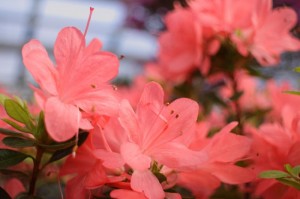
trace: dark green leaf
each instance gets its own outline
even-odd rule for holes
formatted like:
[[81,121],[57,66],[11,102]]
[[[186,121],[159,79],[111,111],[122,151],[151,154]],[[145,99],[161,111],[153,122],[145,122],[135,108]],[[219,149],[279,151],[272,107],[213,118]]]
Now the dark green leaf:
[[259,176],[261,178],[277,178],[275,179],[280,178],[287,177],[290,175],[287,173],[282,171],[274,170],[268,170],[270,171],[265,171],[260,173]]
[[48,138],[48,134],[46,132],[44,121],[44,114],[42,110],[39,115],[38,122],[37,126],[36,131],[34,134],[35,138],[43,143],[46,143],[48,139],[46,138]]
[[0,198],[3,199],[12,199],[6,191],[1,187],[0,188]]
[[161,173],[157,172],[158,173],[154,173],[154,174],[159,181],[161,183],[167,181],[167,180],[166,176]]
[[1,141],[6,145],[10,147],[16,148],[20,148],[29,147],[35,146],[35,141],[29,138],[28,139],[24,139],[19,137],[6,137]]
[[289,186],[293,187],[299,190],[300,190],[300,186],[299,182],[298,182],[291,178],[278,178],[280,179],[275,179],[282,183]]
[[14,128],[22,132],[29,133],[31,133],[31,131],[25,127],[21,126],[17,123],[9,119],[5,118],[1,119],[6,123],[13,127]]
[[9,136],[19,137],[24,138],[28,138],[22,134],[22,133],[6,129],[2,128],[0,128],[0,134],[6,135]]
[[0,149],[0,168],[6,168],[17,164],[21,162],[28,157],[32,157],[28,155],[20,152],[8,149]]
[[72,141],[61,143],[47,144],[49,145],[38,143],[38,146],[49,152],[60,150],[62,150],[73,146],[77,143],[73,140]]
[[235,101],[239,99],[243,94],[243,91],[237,91],[239,92],[235,92],[230,98],[231,101]]
[[7,169],[0,169],[0,174],[7,176],[11,178],[17,178],[22,181],[28,180],[29,178],[30,177],[26,174],[20,171],[13,170]]
[[[73,149],[73,148],[75,145],[74,143],[72,146],[61,150],[55,151],[49,160],[47,164],[49,164],[50,163],[61,159],[72,153]],[[83,133],[79,133],[78,144],[78,146],[81,146],[87,138],[88,137],[88,133],[86,132],[81,132]]]
[[12,118],[19,122],[20,122],[24,124],[28,127],[32,127],[33,125],[31,121],[31,117],[28,111],[20,105],[17,101],[10,99],[6,99],[4,103],[4,107],[8,115]]

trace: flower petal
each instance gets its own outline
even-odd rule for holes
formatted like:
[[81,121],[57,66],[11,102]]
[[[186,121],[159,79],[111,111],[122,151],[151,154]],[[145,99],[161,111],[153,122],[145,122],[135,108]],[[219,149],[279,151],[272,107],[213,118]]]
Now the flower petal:
[[56,62],[58,69],[64,74],[66,74],[75,68],[71,69],[72,65],[68,62],[72,61],[76,61],[78,56],[81,51],[82,47],[86,46],[85,45],[85,39],[81,31],[76,28],[72,27],[67,27],[62,29],[59,33],[55,42],[54,51]]
[[71,138],[76,134],[78,133],[81,116],[79,109],[72,105],[63,103],[59,99],[55,97],[51,97],[46,101],[45,108],[45,121],[47,130],[50,136],[56,141],[60,142],[65,141]]
[[161,185],[156,177],[148,170],[144,171],[134,171],[131,178],[131,188],[136,191],[141,192],[143,192],[148,199],[163,199],[165,196],[165,194]]
[[150,167],[151,162],[151,158],[143,154],[142,154],[141,150],[138,145],[135,145],[137,144],[127,142],[127,143],[122,144],[120,150],[121,154],[124,159],[124,160],[132,169],[141,171],[146,170]]
[[38,40],[32,40],[23,46],[22,52],[23,60],[24,64],[35,80],[40,86],[43,90],[45,90],[51,94],[55,95],[57,92],[56,86],[57,72],[48,56],[48,54],[46,50],[41,44]]
[[147,197],[146,197],[141,193],[130,190],[122,189],[116,189],[114,190],[110,193],[110,195],[111,197],[117,199],[147,199]]

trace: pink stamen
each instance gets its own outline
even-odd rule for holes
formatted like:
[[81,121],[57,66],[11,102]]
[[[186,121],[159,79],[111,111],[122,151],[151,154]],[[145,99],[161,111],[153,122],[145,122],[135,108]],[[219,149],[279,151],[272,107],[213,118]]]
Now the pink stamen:
[[90,7],[90,12],[88,20],[86,26],[84,34],[84,36],[85,38],[89,27],[89,26],[91,18],[94,8],[92,7]]

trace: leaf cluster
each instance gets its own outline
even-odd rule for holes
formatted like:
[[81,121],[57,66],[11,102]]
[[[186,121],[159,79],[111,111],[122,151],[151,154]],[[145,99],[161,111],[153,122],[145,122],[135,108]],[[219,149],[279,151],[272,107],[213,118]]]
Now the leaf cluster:
[[275,170],[271,170],[265,171],[260,173],[259,177],[261,178],[270,179],[275,179],[281,183],[295,188],[299,190],[300,190],[300,165],[293,167],[290,164],[286,164],[284,165],[285,171]]

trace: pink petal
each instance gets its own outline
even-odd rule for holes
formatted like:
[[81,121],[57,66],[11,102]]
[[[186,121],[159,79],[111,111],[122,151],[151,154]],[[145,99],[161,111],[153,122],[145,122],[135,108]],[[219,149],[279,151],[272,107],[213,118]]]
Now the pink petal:
[[160,163],[167,166],[167,167],[172,168],[182,169],[186,167],[191,167],[195,168],[200,164],[206,161],[207,161],[207,157],[206,154],[205,154],[190,150],[185,146],[179,143],[171,142],[162,145],[151,151],[150,156]]
[[233,122],[226,126],[218,133],[212,138],[209,144],[205,147],[204,151],[206,151],[209,155],[210,161],[229,162],[235,161],[241,158],[247,154],[250,149],[251,144],[251,140],[245,136],[241,136],[228,132],[238,124],[235,122]]
[[46,50],[41,44],[38,40],[32,40],[23,46],[22,52],[23,60],[24,64],[35,80],[41,87],[41,88],[54,95],[57,94],[56,86],[57,72],[48,56],[48,54]]
[[254,173],[249,169],[248,168],[244,168],[234,165],[230,164],[214,163],[216,164],[209,165],[207,169],[214,175],[218,178],[223,182],[230,184],[237,184],[249,182],[255,179],[256,177]]
[[137,114],[138,114],[140,118],[145,118],[141,115],[143,115],[143,110],[145,106],[151,106],[153,112],[158,113],[161,111],[164,100],[164,92],[162,88],[158,83],[154,82],[149,82],[151,83],[146,84],[144,88],[143,92],[140,98],[137,109]]
[[120,150],[122,156],[124,160],[132,169],[137,170],[142,170],[140,171],[147,170],[150,166],[151,162],[151,158],[143,154],[142,154],[141,150],[138,145],[135,145],[137,144],[127,142],[127,143],[122,144]]
[[139,122],[136,115],[131,106],[127,100],[123,100],[121,103],[120,107],[120,111],[119,116],[120,114],[119,120],[121,125],[125,130],[126,133],[128,133],[128,137],[133,141],[136,143],[139,143],[140,141],[140,136],[141,130],[138,123],[140,123]]
[[84,186],[87,188],[94,188],[99,187],[103,185],[108,182],[108,181],[105,170],[104,169],[101,162],[99,160],[94,166],[86,175],[84,179]]
[[177,99],[166,107],[159,113],[154,114],[149,111],[144,110],[147,114],[144,115],[145,119],[145,123],[148,122],[143,127],[144,131],[143,132],[144,136],[143,141],[143,148],[149,150],[154,149],[159,146],[171,141],[188,132],[195,126],[198,114],[199,106],[195,101],[185,98]]
[[178,185],[182,186],[192,191],[194,196],[196,196],[196,198],[208,198],[208,196],[212,194],[217,187],[221,184],[219,180],[214,176],[207,172],[200,170],[194,170],[196,171],[184,172],[180,172],[178,175]]
[[86,141],[85,141],[83,145],[80,146],[76,152],[76,157],[74,158],[70,156],[68,157],[63,165],[60,169],[60,176],[62,176],[70,174],[75,174],[84,173],[84,174],[90,171],[99,160],[97,160],[93,154],[92,150],[93,150],[91,142],[91,138],[89,135]]
[[89,44],[84,51],[84,54],[88,54],[87,55],[97,52],[102,48],[102,44],[101,41],[95,38],[89,43]]
[[86,66],[81,68],[81,80],[84,82],[88,81],[95,84],[102,82],[106,82],[114,78],[118,73],[119,64],[119,60],[116,55],[113,54],[109,52],[96,52],[98,53],[91,54],[79,64]]
[[110,116],[117,115],[119,108],[120,104],[120,100],[117,95],[116,91],[114,91],[111,85],[102,85],[101,88],[95,89],[87,88],[82,88],[82,90],[77,90],[68,97],[70,101],[69,102],[76,105],[77,106],[83,110],[87,112],[91,112],[95,113],[95,112],[101,115],[105,115]]
[[9,195],[13,198],[14,198],[19,194],[26,191],[24,185],[20,182],[21,181],[15,178],[13,178],[9,179],[4,185],[4,188]]
[[179,136],[183,135],[183,136],[193,128],[196,124],[197,119],[199,111],[199,106],[197,102],[187,98],[181,98],[174,101],[165,108],[162,114],[165,118],[167,122],[167,127],[164,132],[164,133],[161,134],[156,142],[156,145],[173,140]]
[[130,190],[122,189],[117,189],[113,190],[110,194],[110,195],[112,198],[121,199],[147,199],[144,194]]
[[147,198],[150,199],[164,199],[165,195],[161,185],[156,177],[148,170],[144,171],[134,171],[131,178],[131,188],[136,191],[144,193]]
[[63,103],[59,99],[55,97],[52,97],[47,100],[45,107],[45,122],[47,130],[50,136],[56,141],[60,142],[65,141],[71,138],[78,133],[79,127],[79,122],[81,118],[81,115],[79,109],[72,105]]
[[84,38],[82,33],[77,29],[73,27],[67,27],[62,29],[59,33],[55,42],[54,51],[55,58],[56,60],[56,64],[58,65],[58,69],[64,74],[66,74],[71,71],[75,69],[70,67],[73,65],[69,62],[73,60],[75,62],[82,49],[85,45],[85,38]]
[[125,163],[121,155],[121,154],[113,152],[109,152],[105,150],[99,149],[95,150],[94,150],[93,154],[98,158],[102,160],[103,162],[103,166],[107,167],[108,168],[114,169],[118,168],[122,168],[123,167]]
[[85,187],[84,186],[84,176],[79,176],[81,175],[77,176],[68,181],[65,188],[65,194],[67,199],[82,199],[87,197],[88,193]]

